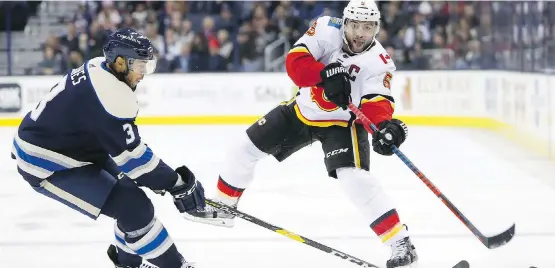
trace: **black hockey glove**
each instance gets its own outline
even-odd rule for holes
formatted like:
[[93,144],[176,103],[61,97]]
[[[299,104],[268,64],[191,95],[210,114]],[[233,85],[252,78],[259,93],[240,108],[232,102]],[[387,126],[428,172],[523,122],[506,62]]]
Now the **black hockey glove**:
[[372,134],[372,140],[373,150],[377,153],[388,156],[393,154],[391,147],[392,144],[398,147],[404,142],[408,134],[408,129],[405,123],[400,120],[396,119],[388,120],[382,122],[377,126],[380,131],[377,131]]
[[322,79],[321,86],[323,86],[325,95],[328,100],[345,110],[350,101],[351,85],[348,73],[345,67],[343,67],[339,62],[335,62],[327,65],[320,73],[321,79]]
[[185,166],[182,166],[176,169],[176,171],[181,177],[185,183],[185,184],[167,190],[173,197],[174,204],[181,213],[194,212],[199,211],[204,209],[206,205],[205,200],[204,190],[202,185],[200,181],[197,181],[193,173]]

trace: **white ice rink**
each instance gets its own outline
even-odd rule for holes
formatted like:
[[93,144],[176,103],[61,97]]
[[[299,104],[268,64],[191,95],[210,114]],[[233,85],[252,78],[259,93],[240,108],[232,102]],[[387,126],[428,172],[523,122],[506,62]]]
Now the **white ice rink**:
[[[419,268],[449,268],[462,259],[468,260],[472,268],[504,268],[555,267],[555,165],[517,148],[497,135],[482,131],[464,129],[411,127],[408,141],[400,148],[476,226],[488,235],[496,234],[516,222],[516,236],[509,244],[494,250],[486,249],[396,156],[386,157],[372,153],[371,170],[380,177],[385,188],[396,201],[402,221],[408,225],[420,257]],[[281,164],[269,157],[259,164],[253,185],[245,193],[239,209],[269,222],[383,267],[389,254],[333,180],[326,176],[319,143],[314,143]],[[112,267],[105,252],[113,237],[113,222],[103,216],[96,222],[54,201],[35,193],[17,174],[14,162],[9,157],[13,128],[0,128],[0,161],[1,165],[0,192],[0,268],[89,268]],[[199,268],[317,268],[354,268],[358,266],[239,219],[234,230],[191,223],[179,217],[169,196],[161,197],[150,193],[160,218],[187,259],[196,261]],[[214,193],[217,176],[227,148],[247,126],[180,126],[164,127],[142,126],[142,137],[159,156],[173,167],[186,163],[203,183],[209,195]]]

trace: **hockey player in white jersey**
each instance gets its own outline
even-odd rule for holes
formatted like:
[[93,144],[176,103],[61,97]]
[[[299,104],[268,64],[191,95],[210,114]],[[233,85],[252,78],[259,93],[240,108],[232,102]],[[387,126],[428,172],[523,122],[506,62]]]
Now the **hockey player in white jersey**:
[[[364,114],[381,130],[372,134],[373,151],[383,155],[392,155],[391,144],[399,146],[406,140],[408,129],[403,122],[393,118],[394,100],[391,94],[391,83],[396,68],[392,60],[380,43],[375,38],[380,28],[380,13],[375,2],[371,0],[351,0],[345,9],[342,19],[325,16],[318,18],[306,33],[295,44],[286,58],[287,74],[300,89],[296,97],[275,108],[247,129],[245,135],[229,153],[228,158],[221,171],[217,186],[218,193],[217,200],[228,205],[237,206],[240,197],[253,180],[256,162],[271,154],[281,162],[300,149],[316,141],[320,141],[324,152],[324,160],[329,176],[337,179],[338,183],[360,211],[373,231],[380,237],[384,244],[391,247],[392,254],[386,265],[390,268],[408,266],[417,261],[417,256],[406,227],[401,222],[393,203],[382,189],[378,178],[369,172],[370,146],[367,133],[362,125],[346,107],[350,101],[361,109]],[[217,210],[209,217],[198,216],[192,220],[216,225],[233,226],[233,217]]]
[[[155,191],[165,191],[170,193],[177,208],[182,213],[202,211],[205,205],[204,190],[193,174],[185,165],[174,170],[164,163],[141,138],[135,122],[139,107],[135,93],[136,86],[144,76],[154,72],[156,63],[151,42],[144,36],[132,29],[120,29],[110,35],[104,47],[104,57],[95,58],[87,61],[80,67],[67,72],[36,107],[26,115],[18,129],[13,142],[12,157],[17,160],[17,171],[37,192],[56,200],[93,219],[97,219],[101,214],[114,219],[114,244],[109,247],[108,254],[117,268],[139,268],[148,267],[171,268],[189,268],[193,267],[179,252],[168,231],[155,215],[153,204],[139,185]],[[84,251],[82,257],[74,256],[86,263],[89,256]],[[156,266],[145,265],[143,259]]]

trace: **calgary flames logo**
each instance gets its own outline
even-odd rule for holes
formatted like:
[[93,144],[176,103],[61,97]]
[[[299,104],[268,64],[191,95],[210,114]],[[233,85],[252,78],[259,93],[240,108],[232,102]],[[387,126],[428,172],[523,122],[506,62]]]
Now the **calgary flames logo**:
[[315,34],[317,24],[317,20],[315,20],[311,27],[309,29],[306,33],[306,35],[310,36],[314,36]]
[[327,99],[324,93],[324,88],[313,86],[310,91],[311,93],[311,98],[314,103],[322,110],[327,112],[331,112],[337,110],[339,107]]

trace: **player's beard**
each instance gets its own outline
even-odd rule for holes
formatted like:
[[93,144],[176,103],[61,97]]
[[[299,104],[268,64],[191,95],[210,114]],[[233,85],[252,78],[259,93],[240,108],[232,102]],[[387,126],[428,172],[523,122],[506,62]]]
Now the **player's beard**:
[[351,40],[351,48],[355,53],[359,53],[363,51],[369,43],[362,39],[355,39]]
[[358,38],[360,39],[354,38],[350,40],[349,41],[349,49],[354,53],[360,53],[367,49],[371,44],[373,38],[369,40],[364,40],[364,38]]

